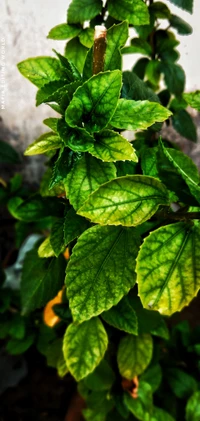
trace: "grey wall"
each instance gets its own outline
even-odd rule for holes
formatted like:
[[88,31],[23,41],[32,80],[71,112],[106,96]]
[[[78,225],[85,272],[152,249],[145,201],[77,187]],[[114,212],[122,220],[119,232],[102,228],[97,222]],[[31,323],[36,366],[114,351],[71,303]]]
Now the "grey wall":
[[[55,114],[49,107],[45,105],[35,108],[35,98],[36,88],[27,80],[21,76],[16,67],[17,63],[27,58],[42,55],[51,55],[51,49],[55,48],[62,53],[65,42],[48,40],[46,36],[51,28],[56,25],[65,21],[66,17],[66,10],[70,1],[58,0],[1,0],[1,37],[5,37],[5,80],[6,84],[5,107],[0,113],[4,123],[9,129],[11,143],[22,150],[37,137],[46,130],[42,124],[42,120],[47,117]],[[187,79],[186,89],[189,90],[200,88],[200,77],[199,79],[200,67],[199,61],[200,27],[199,21],[200,11],[200,4],[199,0],[194,0],[194,13],[192,16],[186,12],[182,12],[166,0],[166,4],[172,9],[174,13],[180,14],[184,18],[193,26],[194,30],[193,35],[188,37],[180,37],[181,44],[179,50],[181,54],[181,58],[180,62],[186,71]],[[124,61],[124,69],[132,68],[133,62],[137,57],[127,56]]]

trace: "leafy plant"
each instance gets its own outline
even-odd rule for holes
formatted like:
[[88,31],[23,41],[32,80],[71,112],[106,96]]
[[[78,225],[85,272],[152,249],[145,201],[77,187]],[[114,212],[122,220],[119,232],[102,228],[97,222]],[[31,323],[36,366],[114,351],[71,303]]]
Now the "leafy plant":
[[[22,223],[29,223],[48,218],[50,223],[49,234],[40,245],[27,253],[24,261],[20,291],[22,315],[18,321],[35,316],[61,289],[60,298],[53,308],[58,324],[53,330],[40,323],[36,341],[39,351],[45,354],[50,365],[54,365],[62,376],[69,371],[79,383],[79,393],[86,399],[87,407],[83,412],[86,420],[106,420],[121,419],[149,421],[174,420],[198,420],[199,387],[197,372],[199,368],[199,330],[191,333],[187,324],[177,325],[169,335],[166,317],[188,305],[200,289],[200,190],[198,169],[189,157],[183,154],[174,142],[161,138],[162,123],[172,124],[176,131],[194,143],[197,139],[196,128],[187,109],[188,104],[200,111],[200,91],[184,94],[185,74],[179,63],[178,43],[173,30],[185,36],[193,32],[189,24],[171,13],[167,5],[159,1],[127,0],[108,0],[103,6],[101,0],[72,0],[67,13],[67,23],[60,24],[51,30],[48,38],[67,41],[64,56],[54,50],[56,57],[41,57],[31,58],[18,64],[19,72],[37,86],[36,105],[46,103],[58,113],[58,117],[46,119],[44,123],[50,130],[27,148],[24,155],[47,154],[48,166],[38,194],[25,199],[20,194],[9,200],[8,207],[11,214]],[[129,72],[122,72],[122,54],[139,53],[143,55]],[[188,12],[192,12],[193,0],[169,0]],[[103,35],[94,39],[95,27],[103,24]],[[128,28],[134,28],[136,35],[131,39]],[[159,29],[162,18],[166,23],[166,29]],[[131,141],[127,140],[125,131],[130,131]],[[160,91],[161,79],[166,87]]]

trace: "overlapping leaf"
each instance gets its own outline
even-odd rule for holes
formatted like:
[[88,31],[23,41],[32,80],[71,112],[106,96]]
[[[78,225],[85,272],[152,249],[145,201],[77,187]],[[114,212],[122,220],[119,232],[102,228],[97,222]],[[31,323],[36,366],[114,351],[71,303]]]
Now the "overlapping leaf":
[[137,317],[135,312],[132,307],[129,303],[128,299],[125,297],[116,305],[118,306],[114,306],[109,310],[103,313],[102,314],[102,318],[109,324],[120,330],[124,331],[131,334],[137,335],[138,331],[138,326]]
[[92,19],[101,12],[102,8],[102,1],[100,0],[72,0],[68,9],[67,15],[68,23],[71,24],[82,23],[87,20],[91,20]]
[[135,25],[145,25],[149,23],[149,17],[147,5],[141,0],[109,0],[108,3],[108,11],[111,16],[118,20],[128,20],[130,24]]
[[121,375],[127,379],[132,380],[134,376],[136,376],[142,373],[150,363],[152,357],[153,347],[153,343],[151,335],[144,334],[138,336],[128,335],[124,336],[121,340],[119,346],[117,355],[117,359],[119,370]]
[[153,412],[153,403],[151,386],[148,383],[141,381],[139,385],[138,392],[138,396],[136,400],[127,393],[124,396],[124,402],[126,406],[129,410],[136,418],[137,419],[141,421],[153,421],[152,417],[151,416]]
[[146,237],[138,255],[136,271],[137,271],[137,280],[139,288],[139,293],[142,303],[145,308],[157,310],[163,314],[169,315],[180,310],[190,302],[197,293],[200,287],[200,228],[198,224],[190,224],[179,222],[159,228]]
[[24,155],[29,156],[33,155],[42,154],[48,151],[57,149],[61,147],[63,143],[62,144],[62,140],[56,133],[52,132],[50,132],[42,135],[30,145],[27,148],[24,153]]
[[90,154],[91,154],[97,158],[101,159],[103,161],[110,162],[131,160],[137,163],[138,159],[134,149],[128,140],[116,132],[109,130],[104,130],[97,135],[96,136],[96,140],[90,148],[89,150]]
[[156,122],[162,122],[170,117],[172,113],[161,105],[157,103],[153,103],[148,101],[137,101],[121,99],[118,102],[117,108],[111,120],[111,124],[115,127],[119,129],[134,130],[139,129],[143,129],[143,130],[147,128]]
[[47,38],[53,39],[56,40],[66,40],[70,38],[76,37],[81,31],[81,29],[79,26],[71,25],[70,25],[66,23],[62,23],[64,24],[60,24],[51,29],[49,33]]
[[79,238],[77,243],[74,248],[67,270],[66,278],[67,294],[74,320],[80,322],[99,314],[117,304],[135,283],[135,276],[134,271],[135,265],[135,261],[138,251],[140,240],[134,229],[126,229],[119,227],[110,227],[94,226],[83,233]]
[[21,62],[17,65],[19,70],[22,75],[28,79],[39,88],[45,84],[52,81],[59,80],[61,75],[61,67],[59,62],[56,58],[48,57],[37,57],[35,58],[30,58],[26,60]]
[[66,121],[71,127],[80,126],[84,121],[84,127],[91,132],[98,132],[106,126],[114,114],[117,104],[122,84],[121,77],[121,72],[117,70],[100,73],[93,76],[80,87],[76,91],[70,104],[66,111],[65,116]]
[[63,351],[67,366],[69,370],[74,377],[78,381],[85,377],[95,369],[103,358],[108,344],[108,339],[107,334],[101,321],[97,317],[85,322],[80,325],[70,324],[67,329],[63,341]]
[[77,210],[94,190],[95,190],[102,184],[116,176],[116,169],[112,163],[104,163],[88,154],[85,154],[74,166],[64,181],[65,191],[66,189],[66,195],[73,207]]
[[169,0],[170,2],[183,9],[191,13],[192,13],[193,9],[193,0]]
[[200,111],[200,91],[197,91],[189,93],[184,93],[183,96],[187,103],[193,108],[198,109],[196,110]]
[[104,70],[110,70],[121,69],[121,58],[120,47],[121,47],[125,44],[128,37],[128,23],[125,21],[117,25],[114,24],[111,28],[108,29],[107,34],[107,44],[104,63]]
[[139,176],[129,176],[121,177],[106,183],[93,193],[78,211],[79,214],[88,218],[93,222],[99,223],[103,225],[113,225],[136,226],[148,220],[156,211],[161,204],[164,205],[168,203],[168,195],[165,186],[155,179],[151,177]]

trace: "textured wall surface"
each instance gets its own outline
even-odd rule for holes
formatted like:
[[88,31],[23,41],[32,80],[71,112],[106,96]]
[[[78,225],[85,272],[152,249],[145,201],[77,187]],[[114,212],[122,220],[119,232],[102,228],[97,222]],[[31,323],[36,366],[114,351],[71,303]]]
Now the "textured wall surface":
[[[21,150],[25,149],[26,145],[30,143],[47,129],[42,124],[42,120],[48,116],[56,115],[46,104],[35,109],[35,98],[36,88],[27,80],[21,76],[16,67],[17,63],[27,58],[42,55],[49,55],[53,54],[51,50],[54,48],[63,53],[65,41],[58,41],[48,40],[46,36],[52,27],[66,21],[66,10],[70,1],[58,0],[1,0],[1,38],[5,37],[5,81],[6,85],[5,102],[5,110],[1,110],[0,114],[4,124],[8,129],[4,138]],[[200,66],[198,56],[200,37],[200,27],[199,23],[200,9],[200,4],[199,0],[194,0],[194,14],[192,15],[181,11],[166,0],[166,4],[172,9],[173,13],[179,14],[191,24],[194,31],[192,36],[186,37],[179,37],[181,42],[179,49],[181,56],[180,64],[184,67],[187,77],[186,89],[189,90],[200,88]],[[131,68],[138,56],[127,56],[124,60],[124,69]],[[33,172],[33,178],[38,176]]]

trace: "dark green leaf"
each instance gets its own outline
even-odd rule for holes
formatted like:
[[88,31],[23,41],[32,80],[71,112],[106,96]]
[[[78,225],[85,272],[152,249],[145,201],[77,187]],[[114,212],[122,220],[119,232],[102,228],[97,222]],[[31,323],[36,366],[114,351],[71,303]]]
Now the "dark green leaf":
[[66,146],[67,146],[75,152],[85,152],[91,149],[95,141],[94,137],[83,128],[79,127],[71,127],[66,123],[64,119],[60,119],[57,126],[58,132],[58,133],[60,137]]
[[48,301],[55,297],[55,296],[62,287],[63,285],[65,269],[65,262],[63,257],[48,259],[40,259],[37,254],[37,250],[32,250],[26,254],[24,262],[22,277],[21,288],[21,294],[22,308],[23,314],[29,313],[37,308],[43,307]]
[[172,367],[174,368],[168,368],[166,373],[167,379],[168,382],[174,394],[179,398],[188,398],[193,393],[197,390],[198,386],[196,381],[195,378],[190,375],[184,371],[178,368]]
[[128,299],[125,297],[116,305],[118,306],[114,306],[109,310],[105,312],[101,315],[103,319],[104,320],[109,324],[120,330],[124,331],[131,334],[137,335],[138,333],[138,326],[137,317],[135,312],[129,303]]
[[57,258],[65,249],[64,236],[64,218],[59,218],[53,223],[51,231],[50,240],[51,245],[54,252]]
[[61,200],[53,198],[47,197],[43,198],[38,195],[24,201],[18,197],[14,197],[10,199],[8,204],[8,208],[11,214],[17,219],[22,220],[26,222],[34,222],[39,220],[48,216],[60,216],[63,212],[64,206]]
[[49,184],[49,189],[51,189],[55,186],[60,182],[63,182],[67,175],[73,168],[73,167],[77,161],[81,158],[81,155],[70,150],[70,149],[64,147],[60,149],[58,157],[54,165],[52,173],[51,180]]
[[183,9],[191,13],[193,12],[193,0],[169,0],[170,2]]
[[57,132],[57,124],[59,120],[58,118],[48,118],[44,120],[43,119],[43,123],[51,129],[52,131]]
[[35,338],[35,335],[33,334],[29,334],[23,339],[19,339],[11,338],[7,343],[6,348],[7,352],[12,355],[24,354],[30,347],[33,343]]
[[137,255],[140,240],[134,229],[124,229],[120,227],[110,227],[94,226],[83,233],[79,238],[77,243],[74,248],[68,265],[66,279],[67,293],[74,320],[79,321],[83,321],[99,314],[117,304],[135,283],[135,276],[134,272],[135,264],[135,259]]
[[144,371],[151,361],[153,349],[153,344],[152,337],[148,334],[145,334],[137,336],[129,335],[124,336],[121,340],[119,346],[117,354],[117,359],[119,370],[121,375],[127,379],[132,380],[134,377],[139,375],[144,372]]
[[94,371],[94,372],[88,375],[85,379],[85,383],[88,388],[94,391],[98,391],[109,390],[112,386],[114,382],[115,378],[115,375],[113,371],[107,361],[105,359],[101,361],[101,362]]
[[67,15],[68,23],[71,24],[82,23],[85,21],[93,19],[93,18],[101,12],[102,8],[102,1],[100,0],[72,0],[68,9]]
[[193,31],[191,26],[185,21],[178,16],[172,14],[169,20],[171,26],[176,29],[179,34],[184,35],[188,35],[192,34]]
[[149,59],[145,58],[142,58],[138,60],[134,66],[132,70],[140,79],[144,79],[146,68],[147,64],[149,63]]
[[136,25],[144,25],[149,23],[149,17],[147,5],[141,0],[108,0],[108,11],[111,16],[117,20],[123,21],[124,20],[128,20],[129,24]]
[[82,45],[83,45],[88,48],[91,48],[94,42],[94,29],[89,27],[84,29],[83,29],[79,35],[79,39]]
[[185,74],[181,66],[180,66],[176,64],[164,62],[162,66],[162,71],[164,74],[165,82],[170,92],[175,94],[176,96],[181,95],[184,89],[185,83]]
[[77,89],[69,106],[66,111],[65,117],[67,122],[71,127],[80,126],[84,121],[84,126],[88,131],[97,132],[104,128],[108,124],[114,113],[116,108],[121,88],[121,73],[118,69],[113,71],[109,71],[95,75],[81,86]]
[[152,52],[152,49],[150,45],[147,41],[140,38],[133,38],[131,41],[131,45],[123,48],[122,51],[123,54],[128,54],[139,53],[144,55],[151,56]]
[[177,111],[173,114],[172,119],[173,126],[178,133],[192,141],[195,142],[197,141],[197,134],[196,127],[191,117],[187,111],[182,109]]
[[126,71],[124,72],[123,73],[123,77],[122,98],[124,98],[130,100],[148,100],[152,102],[159,102],[159,98],[158,97],[154,92],[154,91],[147,86],[145,82],[144,82],[133,72]]
[[18,164],[20,162],[20,158],[18,154],[12,146],[5,142],[0,140],[0,163]]
[[155,2],[156,3],[151,4],[150,8],[150,12],[153,13],[154,16],[159,19],[169,19],[171,15],[169,8],[163,3],[159,1]]
[[65,217],[64,226],[64,240],[65,246],[66,246],[72,241],[78,237],[88,228],[90,224],[89,223],[86,219],[81,217],[82,216],[77,215],[73,208],[67,212],[67,213]]
[[153,393],[158,389],[161,383],[162,379],[162,372],[160,364],[155,364],[146,369],[144,373],[141,375],[140,380],[145,382],[149,384],[151,387]]

